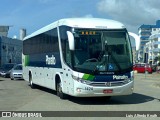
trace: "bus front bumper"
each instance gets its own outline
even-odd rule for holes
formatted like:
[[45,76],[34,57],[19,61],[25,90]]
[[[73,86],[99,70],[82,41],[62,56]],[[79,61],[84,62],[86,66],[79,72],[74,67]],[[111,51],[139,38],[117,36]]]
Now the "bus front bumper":
[[74,91],[75,91],[73,96],[82,97],[96,97],[100,96],[98,97],[105,96],[116,96],[125,95],[129,95],[133,93],[134,86],[134,82],[132,81],[122,86],[110,87],[101,87],[85,85],[80,83],[76,85]]

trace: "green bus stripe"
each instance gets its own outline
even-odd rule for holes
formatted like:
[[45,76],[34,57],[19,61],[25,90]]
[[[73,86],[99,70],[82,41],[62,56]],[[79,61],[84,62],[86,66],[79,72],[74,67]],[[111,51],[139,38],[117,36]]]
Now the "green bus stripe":
[[96,77],[95,76],[88,74],[84,74],[82,78],[85,80],[92,80]]
[[28,66],[29,64],[29,55],[25,55],[25,66]]

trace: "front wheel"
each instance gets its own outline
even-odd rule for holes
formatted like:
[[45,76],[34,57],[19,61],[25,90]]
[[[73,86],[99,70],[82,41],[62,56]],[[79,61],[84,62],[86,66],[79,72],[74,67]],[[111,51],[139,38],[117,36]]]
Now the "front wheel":
[[60,80],[57,84],[57,97],[58,95],[61,99],[65,99],[66,97],[66,93],[65,95],[62,91],[62,84]]

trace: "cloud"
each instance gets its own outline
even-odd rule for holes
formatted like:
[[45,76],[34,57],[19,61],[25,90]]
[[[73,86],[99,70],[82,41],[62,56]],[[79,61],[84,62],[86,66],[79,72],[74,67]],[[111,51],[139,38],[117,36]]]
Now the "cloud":
[[130,29],[135,31],[140,25],[145,24],[155,24],[156,20],[160,19],[160,9],[159,4],[160,6],[160,1],[158,0],[101,0],[97,5],[98,11],[106,15],[108,15],[113,19],[120,21],[126,25]]

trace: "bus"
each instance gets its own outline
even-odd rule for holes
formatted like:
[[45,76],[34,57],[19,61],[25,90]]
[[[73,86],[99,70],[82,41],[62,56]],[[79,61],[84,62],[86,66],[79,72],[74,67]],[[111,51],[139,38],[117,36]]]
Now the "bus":
[[32,89],[36,85],[42,86],[56,91],[58,97],[62,99],[66,98],[66,96],[85,97],[104,97],[109,99],[111,96],[128,95],[133,94],[134,84],[134,79],[132,53],[131,44],[129,35],[126,29],[123,24],[117,21],[107,19],[97,18],[68,18],[64,19],[61,19],[46,26],[31,34],[27,36],[23,39],[23,52],[22,56],[23,74],[24,79],[28,82]]

